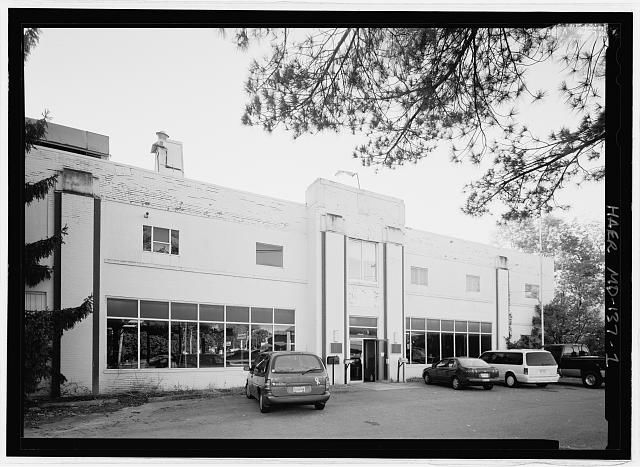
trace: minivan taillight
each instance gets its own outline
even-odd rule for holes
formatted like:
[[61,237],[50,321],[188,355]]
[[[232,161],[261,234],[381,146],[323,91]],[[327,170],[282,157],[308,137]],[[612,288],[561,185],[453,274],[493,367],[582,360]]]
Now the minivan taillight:
[[267,391],[267,392],[271,390],[271,379],[266,379],[265,383],[264,390]]
[[524,368],[524,374],[527,375],[528,375],[528,368]]
[[325,389],[328,389],[330,386],[330,379],[327,375],[325,378]]

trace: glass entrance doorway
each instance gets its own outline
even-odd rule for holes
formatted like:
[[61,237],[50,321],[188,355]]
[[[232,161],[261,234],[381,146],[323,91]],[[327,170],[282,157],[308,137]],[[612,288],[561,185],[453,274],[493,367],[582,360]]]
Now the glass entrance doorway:
[[378,373],[377,354],[378,341],[375,339],[350,339],[350,358],[353,361],[349,367],[349,380],[352,382],[372,382],[379,379]]

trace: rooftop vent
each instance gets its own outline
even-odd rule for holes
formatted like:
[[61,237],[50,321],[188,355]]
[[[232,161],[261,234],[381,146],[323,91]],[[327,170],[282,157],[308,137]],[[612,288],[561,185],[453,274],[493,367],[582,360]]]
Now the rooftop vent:
[[151,153],[155,155],[155,171],[164,174],[184,177],[183,158],[182,142],[172,140],[168,139],[169,135],[163,131],[156,132],[158,139],[152,146]]

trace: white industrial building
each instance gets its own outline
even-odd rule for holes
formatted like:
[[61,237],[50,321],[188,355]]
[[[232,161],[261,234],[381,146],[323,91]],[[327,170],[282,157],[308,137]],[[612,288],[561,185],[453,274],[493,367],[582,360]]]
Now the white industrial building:
[[[312,351],[323,357],[339,356],[340,364],[332,368],[336,384],[398,379],[398,359],[408,358],[403,377],[419,376],[426,365],[448,355],[477,355],[490,348],[504,348],[509,335],[514,340],[531,332],[531,321],[540,290],[540,257],[407,228],[403,200],[321,179],[308,186],[305,204],[281,200],[184,178],[181,144],[160,131],[153,147],[157,169],[151,171],[109,161],[109,137],[50,123],[47,138],[26,157],[25,180],[33,182],[58,172],[58,186],[43,200],[26,207],[26,242],[47,237],[66,224],[68,233],[60,250],[46,261],[56,268],[52,279],[26,291],[25,304],[31,309],[76,307],[87,295],[94,294],[94,313],[62,336],[61,371],[73,385],[95,394],[125,389],[221,388],[243,385],[252,352],[263,349]],[[542,291],[545,302],[553,296],[553,261],[542,258]],[[354,362],[346,369],[345,358]]]

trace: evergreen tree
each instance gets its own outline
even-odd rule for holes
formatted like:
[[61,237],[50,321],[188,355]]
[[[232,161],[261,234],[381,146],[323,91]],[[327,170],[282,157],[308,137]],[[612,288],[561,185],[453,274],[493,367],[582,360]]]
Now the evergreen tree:
[[[494,200],[501,200],[508,208],[504,219],[522,218],[555,207],[554,194],[569,181],[596,181],[604,178],[604,166],[599,162],[605,137],[605,112],[602,94],[607,48],[619,35],[614,25],[584,25],[580,28],[553,25],[540,28],[443,27],[439,28],[337,28],[316,30],[238,29],[233,38],[239,47],[246,48],[255,40],[269,40],[271,54],[250,66],[246,88],[249,98],[242,120],[244,124],[261,126],[269,132],[279,126],[293,132],[294,137],[323,130],[345,129],[366,135],[367,142],[354,150],[353,156],[361,159],[363,164],[390,167],[419,161],[444,142],[450,141],[452,161],[458,162],[467,158],[476,165],[487,159],[489,167],[481,178],[466,186],[467,199],[463,211],[472,215],[485,214]],[[543,101],[549,89],[532,89],[528,71],[551,59],[563,67],[571,78],[556,83],[567,104],[579,118],[576,128],[560,127],[546,137],[535,134],[517,119],[517,106]]]
[[[43,378],[51,378],[51,396],[57,398],[60,394],[60,384],[66,380],[59,370],[52,365],[52,357],[55,345],[59,346],[61,336],[63,332],[71,329],[92,311],[93,297],[89,296],[79,306],[60,310],[25,310],[24,321],[23,364],[23,390],[25,394],[35,391]],[[24,244],[23,268],[26,287],[33,287],[50,278],[55,271],[50,266],[39,264],[42,260],[51,256],[63,243],[63,236],[67,234],[66,226],[50,237]],[[25,182],[24,190],[25,206],[29,205],[36,200],[44,200],[57,181],[57,174],[33,183]],[[39,140],[46,136],[47,124],[47,111],[41,120],[25,120],[25,142],[24,149],[26,158]],[[37,45],[40,33],[38,29],[32,28],[24,31],[24,60],[26,61],[31,50]]]

